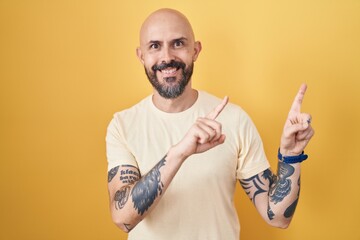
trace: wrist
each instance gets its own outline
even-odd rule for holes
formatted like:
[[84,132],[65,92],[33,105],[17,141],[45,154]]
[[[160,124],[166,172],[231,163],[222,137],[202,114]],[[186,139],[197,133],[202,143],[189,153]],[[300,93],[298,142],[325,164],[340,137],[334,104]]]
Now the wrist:
[[285,148],[280,146],[279,151],[281,155],[286,156],[296,156],[300,155],[303,151],[299,151],[301,152],[297,151],[289,150]]
[[182,163],[189,157],[187,156],[181,151],[180,152],[176,145],[175,145],[171,147],[168,152],[167,155],[168,158],[176,159],[178,161]]
[[286,155],[282,154],[280,149],[279,147],[278,154],[278,158],[280,162],[288,163],[289,164],[300,163],[308,158],[308,155],[304,154],[304,151],[303,151],[299,154],[295,155],[291,154],[292,155]]

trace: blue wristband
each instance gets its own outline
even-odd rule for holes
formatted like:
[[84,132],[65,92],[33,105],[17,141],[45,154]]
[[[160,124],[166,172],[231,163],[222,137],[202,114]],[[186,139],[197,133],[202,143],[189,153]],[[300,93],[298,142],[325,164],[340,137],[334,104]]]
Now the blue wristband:
[[280,154],[280,149],[279,147],[278,154],[278,158],[280,161],[288,164],[299,163],[307,159],[308,157],[308,155],[304,154],[304,150],[300,155],[296,156],[282,156],[281,152]]

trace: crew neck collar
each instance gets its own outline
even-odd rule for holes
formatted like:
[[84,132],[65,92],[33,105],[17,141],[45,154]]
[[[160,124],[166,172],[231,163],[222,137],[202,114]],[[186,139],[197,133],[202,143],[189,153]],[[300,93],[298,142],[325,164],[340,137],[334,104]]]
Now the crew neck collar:
[[199,103],[199,102],[202,97],[202,92],[197,90],[198,95],[196,100],[190,107],[183,111],[179,112],[171,113],[163,111],[157,108],[153,102],[152,98],[153,96],[154,95],[150,95],[148,99],[151,108],[155,113],[165,117],[177,117],[186,116],[189,114],[191,114]]

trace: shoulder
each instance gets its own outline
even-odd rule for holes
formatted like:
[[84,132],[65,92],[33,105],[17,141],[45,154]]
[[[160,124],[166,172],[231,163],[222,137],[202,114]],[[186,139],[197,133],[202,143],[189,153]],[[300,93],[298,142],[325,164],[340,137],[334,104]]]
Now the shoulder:
[[130,107],[117,112],[114,115],[114,117],[124,117],[135,116],[139,114],[141,114],[148,110],[150,106],[151,96],[147,96],[139,102],[134,105]]
[[141,100],[141,101],[134,105],[130,107],[114,113],[109,125],[110,129],[112,127],[118,128],[119,127],[128,127],[137,120],[142,119],[143,119],[145,114],[149,111],[150,106],[151,96],[147,96],[147,97]]

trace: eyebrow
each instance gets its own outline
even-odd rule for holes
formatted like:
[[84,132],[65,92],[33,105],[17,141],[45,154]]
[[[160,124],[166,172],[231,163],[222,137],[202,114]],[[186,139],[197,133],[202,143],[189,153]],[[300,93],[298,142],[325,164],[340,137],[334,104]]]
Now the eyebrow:
[[187,41],[188,39],[184,37],[179,37],[181,38],[174,39],[171,41],[185,41],[183,40]]
[[154,44],[158,44],[161,42],[157,40],[150,40],[147,44],[147,45]]
[[[173,39],[169,42],[183,41],[187,41],[188,39],[185,37],[181,37],[179,38]],[[155,44],[159,44],[162,42],[158,40],[150,40],[147,45]]]

